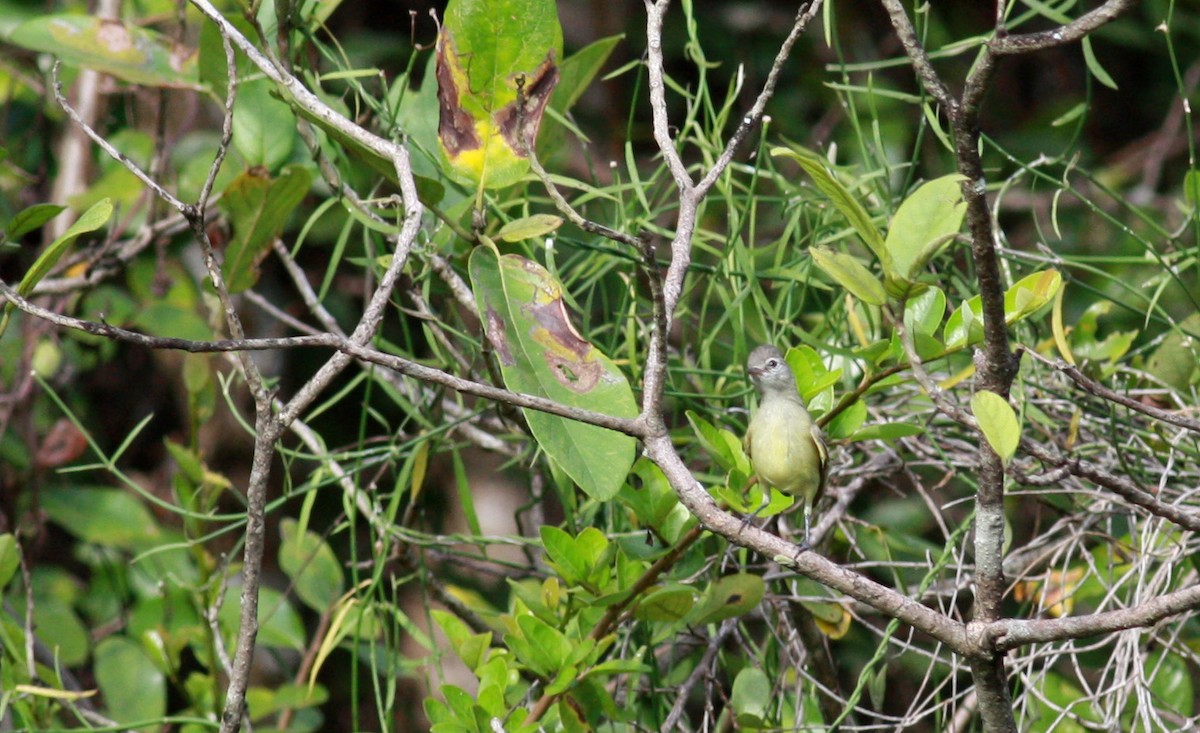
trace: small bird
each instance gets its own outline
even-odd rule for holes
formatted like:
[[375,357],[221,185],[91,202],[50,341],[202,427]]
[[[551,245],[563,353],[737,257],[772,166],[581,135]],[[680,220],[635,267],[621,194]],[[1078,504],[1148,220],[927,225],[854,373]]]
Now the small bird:
[[762,397],[750,421],[744,440],[744,449],[750,459],[758,481],[803,501],[804,535],[802,550],[811,549],[809,533],[812,509],[824,489],[827,451],[819,428],[810,416],[798,391],[794,376],[781,351],[773,345],[760,345],[750,353],[747,363],[747,373]]

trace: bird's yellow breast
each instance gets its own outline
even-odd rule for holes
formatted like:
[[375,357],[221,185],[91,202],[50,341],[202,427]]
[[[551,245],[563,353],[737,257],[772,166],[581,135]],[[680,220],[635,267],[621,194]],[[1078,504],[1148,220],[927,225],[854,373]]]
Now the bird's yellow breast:
[[785,493],[801,497],[807,501],[813,501],[820,490],[822,458],[814,437],[814,427],[810,416],[800,405],[790,400],[766,400],[755,414],[747,430],[746,447],[759,480]]

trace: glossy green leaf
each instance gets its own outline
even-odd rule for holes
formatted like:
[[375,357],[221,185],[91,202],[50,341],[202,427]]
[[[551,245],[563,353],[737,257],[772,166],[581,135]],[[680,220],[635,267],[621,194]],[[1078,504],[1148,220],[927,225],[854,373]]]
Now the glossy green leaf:
[[93,15],[77,14],[49,14],[30,19],[15,28],[6,40],[23,48],[52,54],[69,65],[90,68],[135,84],[159,87],[194,88],[198,86],[196,59],[190,49],[176,45],[161,34],[114,19],[103,19]]
[[438,143],[453,176],[471,185],[489,189],[500,188],[518,182],[528,171],[528,144],[536,138],[541,119],[559,77],[558,64],[562,56],[562,35],[554,0],[453,0],[447,5],[437,43],[437,69],[439,112]]
[[276,179],[269,178],[261,169],[250,169],[238,176],[226,189],[220,203],[222,209],[229,215],[233,234],[226,251],[221,270],[227,287],[231,293],[241,292],[253,286],[259,277],[258,265],[270,250],[272,243],[281,233],[292,213],[307,193],[311,184],[311,174],[306,168],[291,165],[284,168]]
[[882,236],[865,209],[846,187],[830,172],[826,159],[816,153],[795,145],[787,147],[778,147],[771,150],[772,156],[789,158],[796,161],[812,180],[818,189],[829,199],[855,230],[864,243],[874,252],[887,269],[889,255]]
[[[469,260],[470,275],[481,321],[500,367],[505,386],[514,391],[548,398],[564,404],[621,417],[635,417],[639,409],[627,380],[615,364],[578,333],[569,320],[561,285],[545,268],[518,255],[499,256],[490,246],[476,247]],[[632,437],[592,425],[528,409],[523,412],[540,447],[590,496],[603,501],[612,498],[624,483],[635,456],[635,442]]]
[[738,728],[757,727],[762,725],[774,700],[773,686],[767,674],[757,667],[750,666],[741,670],[736,677],[731,692],[730,703],[734,711]]
[[982,321],[982,303],[980,297],[974,297],[964,303],[956,310],[950,316],[947,320],[944,331],[944,339],[947,350],[955,350],[982,340],[983,336]]
[[1005,399],[991,391],[979,390],[971,397],[971,409],[989,445],[1005,463],[1014,455],[1020,440],[1020,426],[1015,412]]
[[760,576],[747,573],[725,576],[710,584],[702,600],[690,616],[690,623],[700,625],[717,622],[748,613],[757,607],[765,593],[765,584]]
[[[120,723],[129,723],[153,720],[162,716],[166,710],[166,681],[164,676],[137,643],[123,636],[113,635],[100,642],[96,648],[94,665],[96,682],[103,695],[108,716]],[[149,731],[156,730],[157,726],[152,725],[137,730]]]
[[824,272],[858,299],[871,305],[882,306],[887,302],[887,294],[882,283],[873,273],[854,256],[822,247],[812,247],[810,252],[818,268]]
[[537,214],[508,222],[501,228],[497,235],[498,239],[509,242],[515,242],[543,236],[558,229],[564,221],[561,217],[548,214]]
[[237,98],[233,115],[233,143],[248,166],[264,168],[267,172],[274,172],[289,159],[294,144],[298,137],[296,129],[296,119],[289,105],[273,93],[275,88],[273,82],[265,79],[258,79],[241,84],[237,90]]
[[127,490],[71,486],[46,489],[41,495],[41,507],[50,519],[71,534],[85,541],[104,546],[129,549],[158,537],[161,531],[154,518],[141,500]]
[[15,214],[4,227],[5,238],[10,241],[17,241],[26,234],[39,228],[65,210],[67,207],[55,204],[43,203],[30,206]]
[[885,266],[885,271],[900,279],[911,282],[920,272],[936,252],[955,237],[961,228],[967,205],[962,199],[961,182],[966,179],[957,173],[926,182],[904,200],[890,222],[885,245],[890,257],[891,266]]
[[344,575],[341,564],[331,548],[319,535],[308,531],[301,532],[297,520],[286,518],[280,522],[281,545],[279,551],[280,569],[289,577],[298,598],[311,608],[322,613],[331,609],[345,590]]
[[843,373],[842,369],[830,370],[819,353],[809,345],[803,345],[788,349],[785,358],[794,374],[799,392],[811,411],[815,411],[815,403],[821,395],[832,394],[831,387],[839,382]]

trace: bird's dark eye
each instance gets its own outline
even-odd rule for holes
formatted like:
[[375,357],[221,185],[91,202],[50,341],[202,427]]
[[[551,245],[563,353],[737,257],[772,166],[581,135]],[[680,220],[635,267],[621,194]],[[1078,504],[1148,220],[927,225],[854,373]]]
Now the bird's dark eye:
[[767,360],[767,367],[772,369],[777,367],[779,364],[778,359],[772,358]]

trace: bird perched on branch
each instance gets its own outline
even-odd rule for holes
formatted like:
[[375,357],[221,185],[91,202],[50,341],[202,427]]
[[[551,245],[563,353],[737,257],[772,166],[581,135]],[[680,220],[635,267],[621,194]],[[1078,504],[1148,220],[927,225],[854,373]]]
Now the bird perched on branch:
[[760,345],[752,351],[747,362],[747,373],[760,394],[760,402],[750,421],[744,440],[744,448],[751,461],[757,481],[803,501],[804,538],[801,548],[811,550],[810,529],[812,509],[824,488],[827,459],[827,450],[819,428],[810,416],[798,391],[794,376],[781,351],[773,345]]

